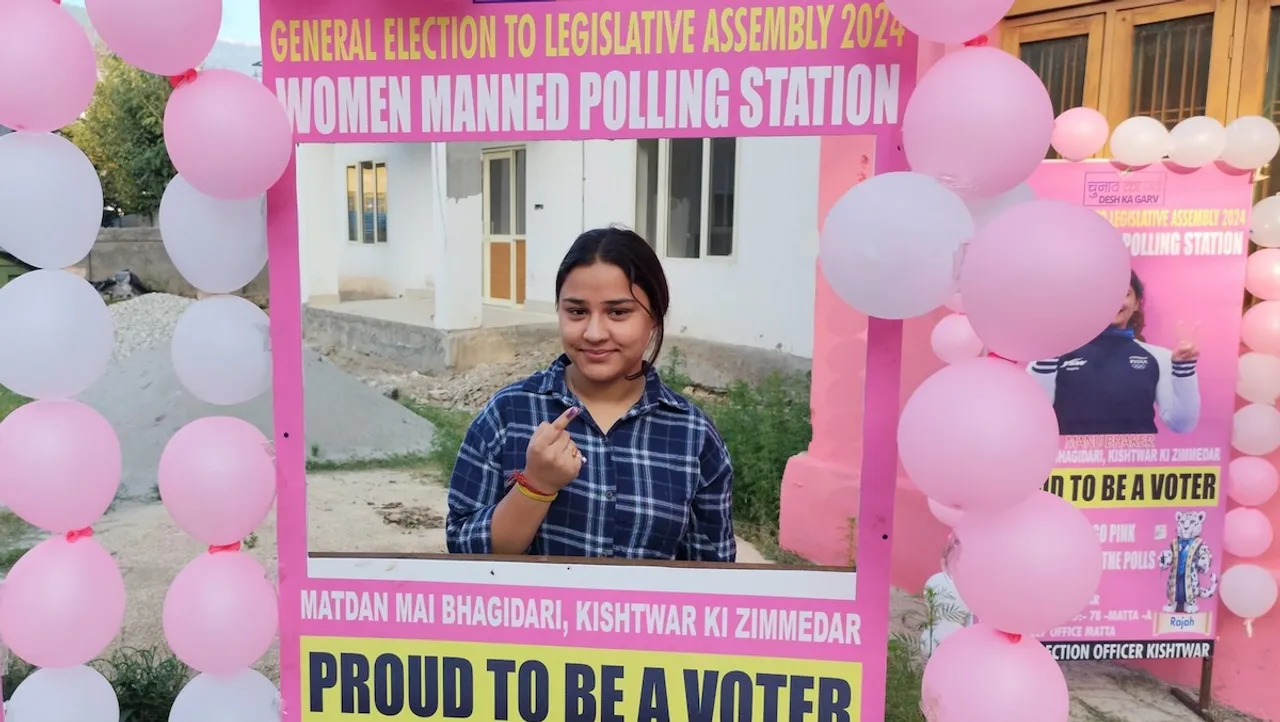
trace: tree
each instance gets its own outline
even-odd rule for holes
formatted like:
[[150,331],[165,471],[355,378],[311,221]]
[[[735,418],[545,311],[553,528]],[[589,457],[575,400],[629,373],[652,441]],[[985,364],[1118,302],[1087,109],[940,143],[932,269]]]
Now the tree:
[[134,214],[153,217],[158,210],[165,188],[176,172],[167,154],[163,137],[164,108],[172,90],[168,79],[141,71],[112,54],[101,54],[99,58],[99,82],[92,102],[83,116],[68,129],[71,140],[85,153],[100,175],[107,207],[104,211],[104,222],[113,209],[117,215]]

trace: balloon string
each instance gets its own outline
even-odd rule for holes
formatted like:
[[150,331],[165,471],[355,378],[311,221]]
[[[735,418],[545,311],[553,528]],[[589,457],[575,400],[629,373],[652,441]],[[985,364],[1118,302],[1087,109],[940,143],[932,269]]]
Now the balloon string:
[[988,45],[989,39],[987,35],[980,35],[972,39],[963,43],[963,47],[984,47]]
[[997,630],[999,634],[1000,634],[1007,638],[1010,642],[1015,644],[1019,643],[1022,639],[1022,635],[1020,634],[1011,633]]
[[169,79],[170,85],[175,89],[184,84],[189,83],[195,80],[198,74],[195,69],[188,69],[181,74],[170,76]]
[[208,548],[208,552],[211,554],[222,552],[236,552],[241,550],[241,544],[239,541],[224,545],[212,545]]
[[1253,634],[1253,630],[1252,619],[1248,619],[1244,621],[1244,625],[1246,630],[1246,634],[1248,638],[1252,638]]

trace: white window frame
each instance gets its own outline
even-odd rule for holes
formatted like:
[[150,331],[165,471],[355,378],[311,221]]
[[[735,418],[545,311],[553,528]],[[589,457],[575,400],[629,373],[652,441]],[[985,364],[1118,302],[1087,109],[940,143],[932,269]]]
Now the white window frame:
[[[711,207],[712,160],[711,156],[712,138],[702,138],[702,169],[700,215],[701,226],[699,255],[695,258],[672,256],[668,254],[668,240],[670,213],[670,163],[671,139],[658,139],[658,153],[656,195],[649,199],[656,207],[654,229],[647,229],[646,240],[650,242],[663,261],[688,262],[708,261],[715,262],[732,262],[737,258],[738,252],[739,205],[737,197],[737,182],[741,164],[742,138],[735,138],[733,183],[734,195],[733,226],[731,252],[727,255],[709,255]],[[638,146],[635,155],[637,167],[633,175],[633,184],[639,192],[639,157]],[[641,212],[637,206],[635,227],[639,227]]]
[[[351,238],[350,226],[351,220],[348,214],[347,221],[347,243],[376,246],[389,242],[378,232],[377,211],[377,175],[379,168],[383,169],[387,178],[387,186],[389,187],[390,174],[386,161],[364,159],[358,161],[346,163],[343,176],[344,186],[343,207],[347,208],[347,201],[350,190],[349,183],[350,171],[355,171],[356,210],[356,238]],[[363,210],[364,190],[362,165],[366,163],[372,164],[374,179],[374,207],[373,242],[366,241]],[[389,194],[387,194],[385,214],[389,226]],[[385,195],[387,189],[382,189]],[[345,213],[351,213],[348,208]]]
[[[523,243],[528,263],[528,219],[527,215],[528,193],[528,150],[526,145],[500,145],[482,148],[482,191],[481,195],[482,211],[482,297],[485,305],[523,308],[524,304],[518,301],[518,257],[517,246]],[[490,233],[492,219],[489,192],[491,179],[490,160],[507,158],[511,167],[508,189],[511,206],[510,232],[504,235]],[[509,299],[492,298],[491,282],[491,242],[510,243],[509,260],[509,275],[511,286]],[[525,208],[520,207],[517,189],[522,180],[525,186]],[[519,175],[516,157],[520,153],[524,153],[524,176]],[[517,220],[522,210],[525,214],[525,228],[520,232],[517,227]]]

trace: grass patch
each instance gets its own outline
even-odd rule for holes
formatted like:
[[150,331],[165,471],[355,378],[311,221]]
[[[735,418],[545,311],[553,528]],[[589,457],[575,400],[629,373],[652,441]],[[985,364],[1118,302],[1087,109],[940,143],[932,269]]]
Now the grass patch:
[[[117,648],[104,658],[92,661],[90,665],[102,673],[113,686],[120,704],[120,722],[167,722],[174,701],[183,687],[193,676],[193,672],[169,652],[156,649]],[[35,671],[34,667],[14,657],[10,657],[3,679],[3,699],[9,700],[17,686]]]
[[0,420],[3,420],[7,415],[20,406],[28,402],[28,399],[13,392],[0,385]]

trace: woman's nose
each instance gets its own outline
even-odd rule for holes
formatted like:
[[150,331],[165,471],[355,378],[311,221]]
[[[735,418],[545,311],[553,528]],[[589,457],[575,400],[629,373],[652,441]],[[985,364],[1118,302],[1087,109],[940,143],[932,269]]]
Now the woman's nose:
[[584,338],[589,341],[602,341],[607,339],[607,333],[604,326],[604,318],[593,314],[589,319],[584,334]]

